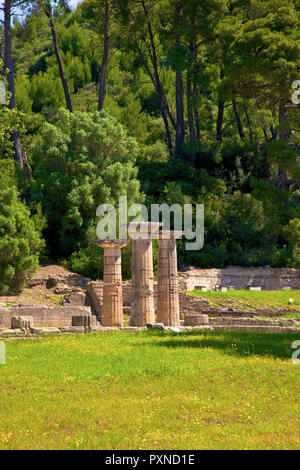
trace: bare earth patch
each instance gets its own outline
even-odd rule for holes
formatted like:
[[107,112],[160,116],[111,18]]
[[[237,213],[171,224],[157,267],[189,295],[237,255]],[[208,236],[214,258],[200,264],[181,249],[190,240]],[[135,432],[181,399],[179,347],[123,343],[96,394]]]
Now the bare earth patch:
[[46,288],[46,280],[49,278],[53,278],[57,277],[61,279],[60,284],[64,284],[64,278],[66,279],[74,274],[62,266],[52,264],[40,267],[33,277],[33,281],[41,282],[38,285],[28,288],[23,289],[20,293],[11,293],[0,297],[0,305],[5,307],[16,306],[20,304],[27,305],[34,305],[57,306],[62,305],[63,299],[64,296],[60,293],[55,293],[55,287],[51,288]]

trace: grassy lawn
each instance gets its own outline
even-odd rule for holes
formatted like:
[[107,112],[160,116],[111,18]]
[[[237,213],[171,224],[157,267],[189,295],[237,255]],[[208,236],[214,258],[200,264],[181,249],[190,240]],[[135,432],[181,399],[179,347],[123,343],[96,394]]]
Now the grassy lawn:
[[[259,291],[237,290],[230,290],[226,292],[216,291],[210,291],[204,292],[199,290],[189,291],[190,295],[207,299],[215,306],[219,308],[226,308],[230,307],[245,310],[251,310],[262,309],[269,310],[272,314],[276,310],[283,310],[287,312],[285,316],[295,317],[300,317],[300,290],[280,291]],[[293,299],[293,303],[289,305],[289,299]]]
[[300,449],[300,366],[293,365],[291,359],[291,343],[300,339],[297,335],[235,332],[212,332],[176,334],[162,332],[143,332],[136,334],[118,333],[51,338],[7,342],[7,365],[0,365],[0,449],[241,449]]

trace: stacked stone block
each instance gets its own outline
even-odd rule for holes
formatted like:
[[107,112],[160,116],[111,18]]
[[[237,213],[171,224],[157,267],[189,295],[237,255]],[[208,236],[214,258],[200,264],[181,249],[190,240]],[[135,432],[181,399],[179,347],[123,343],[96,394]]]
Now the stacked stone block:
[[177,275],[177,256],[176,239],[181,237],[183,233],[179,231],[161,231],[159,237],[159,249],[158,270],[157,305],[157,322],[162,323],[166,326],[180,326],[179,295]]
[[107,239],[105,240],[99,240],[95,242],[100,247],[104,248],[104,264],[103,287],[102,327],[123,327],[123,306],[122,283],[121,260],[121,248],[126,246],[130,240]]

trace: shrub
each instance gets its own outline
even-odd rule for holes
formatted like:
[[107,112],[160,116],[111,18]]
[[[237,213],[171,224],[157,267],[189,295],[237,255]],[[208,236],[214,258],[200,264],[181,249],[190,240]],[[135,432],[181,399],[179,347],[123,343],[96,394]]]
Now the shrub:
[[4,294],[11,290],[19,290],[25,285],[25,277],[34,273],[38,266],[39,255],[44,245],[41,235],[41,231],[44,225],[44,221],[39,208],[35,216],[31,216],[29,208],[21,201],[19,195],[15,182],[12,169],[8,162],[2,161],[0,164],[0,293]]

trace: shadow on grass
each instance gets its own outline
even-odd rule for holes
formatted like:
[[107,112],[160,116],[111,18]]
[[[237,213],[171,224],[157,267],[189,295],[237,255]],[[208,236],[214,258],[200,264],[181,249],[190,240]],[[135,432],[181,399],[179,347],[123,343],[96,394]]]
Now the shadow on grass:
[[200,348],[198,349],[208,348],[220,350],[229,355],[244,357],[248,357],[252,355],[266,356],[284,359],[290,359],[294,350],[291,347],[293,342],[300,339],[300,329],[298,334],[294,334],[247,332],[238,331],[214,332],[186,332],[180,335],[172,333],[160,332],[151,332],[150,336],[159,336],[162,340],[155,342],[149,342],[143,344],[145,344],[157,347],[176,348]]

